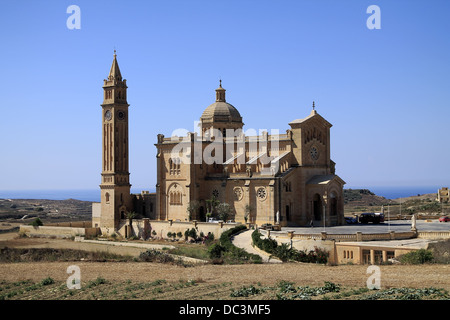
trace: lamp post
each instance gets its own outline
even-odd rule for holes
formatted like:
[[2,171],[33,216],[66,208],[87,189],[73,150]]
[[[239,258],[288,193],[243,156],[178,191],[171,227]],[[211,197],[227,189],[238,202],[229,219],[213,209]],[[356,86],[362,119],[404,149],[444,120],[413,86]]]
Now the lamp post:
[[325,212],[326,210],[326,206],[324,203],[323,208],[323,221],[324,231],[326,231],[326,222],[325,218],[326,220],[326,216]]
[[389,201],[388,208],[388,232],[390,232],[390,203]]

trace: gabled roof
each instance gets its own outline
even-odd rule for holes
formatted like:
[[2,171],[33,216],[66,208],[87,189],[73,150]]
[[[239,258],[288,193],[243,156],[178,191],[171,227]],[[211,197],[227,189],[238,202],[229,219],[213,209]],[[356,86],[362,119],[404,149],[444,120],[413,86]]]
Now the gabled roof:
[[330,127],[333,125],[326,120],[319,114],[317,112],[315,109],[313,109],[310,114],[310,115],[303,119],[297,119],[289,123],[289,124],[292,128],[292,125],[296,125],[305,123],[311,120],[312,119],[317,119],[325,124],[326,126]]
[[333,181],[334,180],[339,180],[337,181],[345,185],[345,181],[343,181],[339,176],[332,174],[328,175],[317,175],[308,180],[306,184],[309,185],[327,185]]

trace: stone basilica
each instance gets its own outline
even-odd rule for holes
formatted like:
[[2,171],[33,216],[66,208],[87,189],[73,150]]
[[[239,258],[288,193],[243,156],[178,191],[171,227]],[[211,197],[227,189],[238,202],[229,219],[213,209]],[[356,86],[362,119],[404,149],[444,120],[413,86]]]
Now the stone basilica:
[[146,218],[162,221],[185,221],[189,220],[206,221],[208,216],[218,217],[217,204],[226,202],[228,209],[228,219],[238,222],[279,224],[283,226],[309,226],[311,221],[317,226],[342,225],[344,221],[343,181],[335,172],[335,164],[330,158],[330,129],[332,125],[317,112],[313,103],[312,109],[306,118],[291,121],[285,133],[262,132],[262,134],[246,135],[242,116],[238,109],[226,101],[226,90],[220,84],[215,93],[215,101],[204,110],[200,118],[198,132],[189,133],[183,137],[158,135],[156,141],[157,174],[156,193],[131,194],[128,164],[128,109],[126,80],[122,78],[115,53],[108,78],[104,80],[104,92],[102,108],[102,147],[101,202],[93,208],[93,226],[118,230],[125,220],[127,212],[133,211]]

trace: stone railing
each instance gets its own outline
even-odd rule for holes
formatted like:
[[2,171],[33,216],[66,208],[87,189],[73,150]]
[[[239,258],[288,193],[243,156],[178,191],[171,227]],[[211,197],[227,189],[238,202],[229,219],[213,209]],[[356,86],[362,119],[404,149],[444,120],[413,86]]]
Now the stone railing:
[[437,239],[450,239],[450,231],[426,231],[420,232],[419,230],[418,234],[418,238],[424,239],[428,239],[432,240]]
[[[281,238],[287,238],[295,240],[334,240],[338,242],[353,242],[370,241],[393,240],[400,240],[416,238],[418,234],[412,231],[408,232],[398,232],[392,231],[388,233],[366,233],[358,232],[351,234],[331,234],[324,232],[312,234],[297,234],[293,231],[287,231],[287,233],[276,233],[276,237]],[[265,231],[261,230],[261,232],[267,236],[271,235],[271,231]]]

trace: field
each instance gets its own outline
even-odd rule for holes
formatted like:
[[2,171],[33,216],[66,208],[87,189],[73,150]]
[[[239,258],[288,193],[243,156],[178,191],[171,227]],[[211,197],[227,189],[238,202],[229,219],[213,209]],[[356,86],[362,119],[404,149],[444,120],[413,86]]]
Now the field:
[[[138,262],[43,262],[39,263],[23,263],[1,264],[2,276],[0,283],[0,299],[42,299],[109,300],[146,299],[178,300],[255,299],[264,300],[285,299],[409,299],[449,299],[450,282],[448,276],[450,268],[446,265],[404,266],[381,266],[381,290],[368,290],[366,286],[367,277],[366,266],[329,266],[287,263],[282,265],[233,265],[185,267]],[[77,265],[81,271],[81,289],[68,289],[66,283],[69,276],[66,269],[71,265]]]
[[[215,264],[209,263],[191,266],[169,262],[147,262],[137,259],[144,249],[83,243],[59,239],[25,238],[17,237],[17,229],[19,217],[40,217],[46,222],[84,220],[89,208],[84,203],[72,200],[59,202],[34,200],[20,201],[8,201],[4,200],[0,209],[5,216],[0,227],[0,249],[11,248],[12,251],[2,251],[0,258],[0,300],[190,300],[314,300],[418,300],[449,300],[450,282],[450,264],[402,265],[381,265],[381,290],[367,290],[367,281],[370,276],[365,265],[343,265],[335,266],[306,263],[260,264]],[[347,208],[353,210],[378,206],[386,201],[368,192],[355,191],[348,194]],[[179,242],[170,253],[190,256],[200,259],[207,258],[207,250],[198,245]],[[66,268],[74,265],[80,268],[81,289],[68,289],[66,282],[70,275]],[[428,199],[412,199],[416,207]],[[78,215],[80,206],[86,214]],[[8,261],[6,252],[12,257]],[[45,250],[40,252],[32,250]]]

